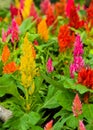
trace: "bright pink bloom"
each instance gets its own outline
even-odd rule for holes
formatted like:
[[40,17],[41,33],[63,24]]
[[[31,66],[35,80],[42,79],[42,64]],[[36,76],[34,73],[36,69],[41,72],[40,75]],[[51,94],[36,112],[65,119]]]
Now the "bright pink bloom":
[[82,115],[82,105],[79,97],[77,93],[75,97],[76,98],[74,98],[72,110],[75,117],[78,117],[81,113]]
[[33,16],[34,21],[35,19],[38,20],[39,18],[38,14],[35,7],[34,2],[31,6],[30,12],[30,16]]
[[2,30],[2,41],[5,42],[6,42],[7,36],[7,34],[4,30],[3,28]]
[[66,10],[66,14],[69,18],[70,16],[70,12],[72,5],[73,7],[74,0],[69,0],[67,1]]
[[45,125],[44,130],[51,130],[53,125],[53,120],[50,121]]
[[79,35],[77,35],[76,40],[74,46],[74,53],[73,51],[74,55],[74,56],[78,56],[83,54],[84,52],[83,48],[83,44]]
[[52,64],[52,60],[53,59],[49,58],[46,65],[47,71],[49,73],[51,73],[54,69],[53,65]]
[[51,3],[50,4],[50,0],[42,0],[40,5],[41,9],[41,10],[45,15],[46,13],[46,12]]
[[12,4],[11,3],[10,10],[12,19],[15,18],[13,17],[18,15],[18,9]]
[[83,52],[84,54],[83,45],[82,43],[79,35],[77,35],[76,40],[74,44],[74,49],[73,54],[74,58],[72,59],[74,59],[72,64],[70,66],[70,74],[71,78],[74,78],[74,73],[79,71],[83,66],[84,68],[84,59],[82,57]]
[[19,29],[17,24],[14,18],[12,21],[12,25],[8,28],[7,35],[10,35],[11,33],[11,42],[13,43],[18,41],[19,37]]
[[85,125],[84,127],[83,121],[80,120],[79,123],[79,130],[86,130]]

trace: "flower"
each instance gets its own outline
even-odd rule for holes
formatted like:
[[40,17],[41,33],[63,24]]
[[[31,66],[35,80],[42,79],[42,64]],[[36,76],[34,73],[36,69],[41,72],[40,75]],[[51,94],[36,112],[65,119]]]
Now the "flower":
[[91,2],[89,6],[86,11],[87,13],[87,22],[88,20],[91,24],[92,26],[93,24],[93,0],[91,0]]
[[31,6],[33,2],[33,0],[22,0],[24,1],[21,0],[21,10],[23,18],[24,19],[25,19],[30,16],[30,12]]
[[65,51],[65,49],[69,48],[73,45],[74,39],[74,34],[71,34],[71,32],[68,26],[69,25],[63,25],[62,27],[61,25],[58,35],[58,41],[60,53],[61,52]]
[[65,15],[64,12],[65,12],[66,0],[60,0],[60,2],[56,2],[55,5],[55,11],[57,16],[64,16]]
[[7,34],[4,30],[3,28],[2,31],[2,42],[6,42],[7,36]]
[[54,69],[53,65],[52,64],[52,60],[53,59],[49,58],[46,65],[47,71],[49,73],[51,73]]
[[7,63],[6,62],[8,59],[10,55],[10,51],[7,45],[6,45],[3,47],[2,56],[1,58],[3,63]]
[[36,4],[32,3],[30,11],[30,16],[33,16],[33,20],[39,20],[39,17],[35,7],[35,5]]
[[81,40],[80,35],[78,35],[77,34],[76,39],[74,46],[74,53],[73,51],[74,56],[78,56],[83,54],[84,52],[83,48],[83,44]]
[[11,41],[13,44],[19,40],[19,29],[17,24],[14,18],[12,21],[12,23],[10,27],[9,27],[7,32],[7,36],[11,34]]
[[7,64],[3,67],[3,72],[4,74],[8,74],[13,73],[18,70],[18,67],[15,62],[11,61],[13,62],[11,62]]
[[79,130],[86,130],[85,125],[84,127],[83,121],[79,120]]
[[90,67],[87,68],[83,67],[78,73],[78,81],[77,79],[78,83],[79,83],[86,86],[88,88],[93,89],[93,69],[89,68]]
[[48,7],[51,3],[50,4],[50,0],[42,0],[40,5],[41,9],[41,10],[45,15],[46,13],[46,12],[48,8]]
[[18,14],[18,10],[12,3],[10,7],[11,18],[13,19],[15,15],[16,17]]
[[73,55],[74,59],[73,57],[73,62],[70,66],[70,74],[71,78],[74,78],[74,73],[80,71],[81,68],[84,67],[84,61],[82,57],[83,52],[84,54],[83,48],[83,44],[82,43],[79,35],[76,36],[76,42],[75,40],[74,47]]
[[50,121],[45,125],[44,130],[51,130],[53,125],[53,120]]
[[40,34],[40,37],[46,41],[47,41],[49,36],[48,32],[47,23],[46,25],[46,20],[44,19],[42,19],[40,23],[38,25],[38,34]]
[[75,117],[78,117],[81,113],[82,115],[82,105],[79,97],[77,93],[76,95],[73,102],[72,110]]
[[77,11],[77,10],[74,4],[71,6],[69,18],[69,26],[70,26],[77,29],[80,28],[84,26],[84,21],[82,20],[80,21]]
[[72,7],[74,3],[74,0],[69,0],[67,1],[66,10],[66,14],[69,18],[70,16],[71,7]]
[[[21,80],[22,83],[25,88],[30,88],[32,86],[34,77],[36,76],[36,67],[34,54],[33,51],[34,53],[34,48],[32,44],[32,43],[29,42],[27,36],[27,34],[24,39],[24,42],[22,46],[22,53],[20,66]],[[33,89],[32,91],[34,91]],[[31,94],[31,91],[30,92]]]
[[48,8],[46,12],[46,20],[47,26],[51,26],[54,22],[55,20],[55,16],[54,15],[52,6],[50,6],[52,5],[48,6]]

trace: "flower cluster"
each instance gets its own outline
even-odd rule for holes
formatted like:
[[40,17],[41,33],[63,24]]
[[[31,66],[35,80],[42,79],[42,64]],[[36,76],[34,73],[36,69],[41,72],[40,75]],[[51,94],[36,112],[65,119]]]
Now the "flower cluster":
[[65,16],[64,11],[65,13],[66,4],[66,0],[60,0],[60,1],[55,3],[55,11],[57,16]]
[[75,97],[76,98],[74,98],[72,110],[75,117],[78,117],[81,113],[82,115],[82,105],[79,97],[77,93]]
[[7,45],[6,44],[3,48],[2,55],[1,59],[3,63],[6,63],[10,55],[10,51]]
[[40,35],[41,39],[45,39],[43,40],[47,41],[49,37],[47,23],[46,25],[46,20],[44,19],[42,19],[40,23],[38,25],[38,34]]
[[76,7],[75,8],[75,4],[72,4],[72,6],[70,8],[69,21],[69,26],[70,26],[77,29],[82,27],[83,25],[84,27],[84,21],[79,19],[79,18]]
[[53,65],[52,64],[52,60],[53,59],[49,58],[46,65],[47,71],[49,73],[51,73],[54,69]]
[[79,35],[77,35],[76,40],[74,45],[74,49],[73,54],[74,58],[73,62],[70,66],[70,74],[71,78],[74,78],[74,73],[79,71],[83,66],[84,68],[84,61],[82,57],[83,51],[84,53],[83,49],[83,45],[81,41],[81,39]]
[[52,5],[48,6],[48,8],[46,12],[46,20],[47,26],[50,26],[54,23],[55,19],[55,15],[54,15],[52,6],[50,6]]
[[50,4],[50,0],[42,0],[40,5],[42,13],[46,14],[46,12],[51,3]]
[[91,89],[93,89],[93,69],[89,68],[87,68],[83,67],[78,73],[78,83],[79,83],[86,86],[87,87]]
[[33,2],[33,0],[21,0],[20,5],[21,3],[21,11],[23,18],[24,19],[25,19],[30,16],[30,12],[31,6]]
[[74,40],[74,34],[72,33],[71,35],[71,32],[68,26],[69,25],[65,25],[61,26],[58,34],[58,38],[59,50],[61,52],[65,51],[65,49],[72,47]]
[[91,23],[91,27],[93,24],[93,0],[92,0],[88,9],[87,10],[87,17],[88,21]]
[[11,35],[11,41],[13,44],[19,40],[19,29],[17,24],[14,18],[12,21],[12,22],[11,26],[8,28],[7,32],[4,32],[4,30],[2,30],[2,41],[5,42],[6,42],[7,37],[10,35]]
[[[24,42],[22,47],[22,51],[23,55],[21,57],[20,69],[21,77],[21,81],[23,85],[25,88],[29,88],[29,87],[33,86],[33,80],[36,74],[36,68],[35,59],[34,55],[35,57],[34,53],[35,54],[34,52],[33,54],[34,50],[32,43],[29,42],[27,36],[27,34],[24,39]],[[34,91],[33,88],[32,91]]]

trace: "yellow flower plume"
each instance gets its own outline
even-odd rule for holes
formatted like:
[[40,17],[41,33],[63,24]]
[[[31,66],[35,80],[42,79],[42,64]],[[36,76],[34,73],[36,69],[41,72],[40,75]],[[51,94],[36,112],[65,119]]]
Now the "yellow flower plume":
[[33,2],[33,0],[24,0],[24,7],[22,11],[22,15],[25,20],[27,17],[29,17],[30,13],[31,6]]
[[34,48],[32,44],[32,43],[29,42],[27,36],[27,34],[24,39],[24,42],[22,47],[22,51],[23,55],[21,57],[20,69],[21,75],[21,79],[22,85],[26,88],[28,88],[32,86],[33,87],[29,90],[33,90],[31,91],[34,92],[33,88],[34,89],[33,85],[34,83],[33,84],[34,81],[33,80],[36,75],[36,68],[35,59],[33,54],[33,50]]

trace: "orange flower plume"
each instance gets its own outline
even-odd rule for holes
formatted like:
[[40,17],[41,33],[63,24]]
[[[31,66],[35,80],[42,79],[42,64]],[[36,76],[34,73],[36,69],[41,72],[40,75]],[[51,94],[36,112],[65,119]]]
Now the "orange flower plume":
[[1,59],[4,64],[8,59],[10,55],[10,51],[7,45],[5,45],[2,52],[2,55]]
[[11,62],[7,64],[3,67],[3,73],[5,74],[9,74],[14,72],[18,70],[18,68],[15,62]]
[[81,113],[82,115],[82,105],[79,97],[77,93],[75,97],[76,98],[74,98],[72,110],[75,117],[78,117]]
[[74,33],[71,34],[71,32],[68,26],[69,25],[64,25],[62,26],[61,26],[59,31],[58,38],[58,39],[59,48],[60,52],[66,51],[64,50],[72,46],[75,38]]

